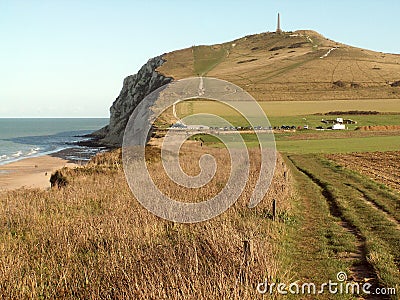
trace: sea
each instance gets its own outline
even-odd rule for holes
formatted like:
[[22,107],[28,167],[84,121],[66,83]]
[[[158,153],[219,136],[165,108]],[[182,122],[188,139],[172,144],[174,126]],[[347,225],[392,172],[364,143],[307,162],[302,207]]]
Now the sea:
[[39,156],[47,154],[52,154],[73,161],[80,161],[85,162],[92,156],[99,152],[104,151],[104,147],[95,147],[77,146],[76,142],[83,141],[90,139],[84,136],[103,127],[108,124],[109,118],[0,118],[0,165],[26,158]]

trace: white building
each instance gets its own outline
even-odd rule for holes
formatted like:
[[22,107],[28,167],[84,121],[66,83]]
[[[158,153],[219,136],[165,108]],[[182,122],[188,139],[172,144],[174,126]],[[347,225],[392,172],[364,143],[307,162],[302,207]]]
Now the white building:
[[344,124],[338,123],[336,125],[335,123],[332,127],[332,130],[345,130],[346,128]]

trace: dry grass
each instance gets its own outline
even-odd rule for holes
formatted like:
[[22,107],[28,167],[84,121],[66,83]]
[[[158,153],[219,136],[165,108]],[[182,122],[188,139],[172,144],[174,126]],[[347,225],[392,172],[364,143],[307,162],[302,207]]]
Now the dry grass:
[[[304,101],[374,99],[400,99],[400,89],[389,86],[391,82],[400,80],[400,55],[386,54],[352,47],[332,41],[312,31],[298,31],[280,35],[272,33],[263,33],[249,36],[225,43],[208,47],[202,46],[188,48],[168,53],[164,56],[167,62],[159,68],[160,72],[176,79],[180,79],[199,75],[196,66],[201,65],[201,70],[206,70],[207,76],[223,79],[231,82],[248,91],[257,101]],[[340,88],[334,85],[335,81],[342,81],[346,87]],[[334,47],[339,47],[324,58],[319,58]],[[220,47],[226,51],[226,55],[221,58]],[[204,48],[210,49],[201,55]]]
[[[254,286],[268,275],[285,279],[285,274],[278,271],[278,243],[283,226],[282,222],[273,222],[269,219],[271,198],[275,196],[280,204],[279,214],[287,213],[289,209],[287,200],[291,193],[283,174],[286,168],[279,157],[274,180],[268,196],[253,210],[248,209],[246,199],[252,184],[252,178],[240,200],[225,213],[208,222],[184,225],[161,220],[144,209],[133,197],[126,183],[121,164],[120,151],[98,155],[86,167],[64,171],[71,182],[66,188],[46,190],[22,189],[0,194],[0,298],[73,298],[96,299],[103,298],[166,299],[254,299],[257,293]],[[254,244],[254,259],[248,268],[244,265],[242,244],[244,239],[251,239]],[[152,153],[148,157],[150,170],[160,170],[160,162],[157,158],[157,151],[150,149]],[[254,149],[253,161],[257,162],[257,154]],[[257,167],[256,162],[252,168],[252,177]],[[215,155],[225,156],[213,149]],[[187,166],[186,170],[196,171]],[[195,154],[200,149],[192,149]],[[245,274],[244,279],[240,280],[241,275]]]

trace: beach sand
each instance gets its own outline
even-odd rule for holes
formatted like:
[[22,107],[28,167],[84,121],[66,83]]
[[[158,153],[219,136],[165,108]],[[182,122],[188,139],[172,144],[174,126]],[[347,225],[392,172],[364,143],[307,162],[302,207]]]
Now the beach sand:
[[78,166],[78,164],[72,163],[67,160],[61,158],[48,155],[44,155],[44,156],[28,158],[0,166],[0,191],[17,189],[22,187],[31,188],[50,188],[50,180],[51,173],[63,167],[73,167]]

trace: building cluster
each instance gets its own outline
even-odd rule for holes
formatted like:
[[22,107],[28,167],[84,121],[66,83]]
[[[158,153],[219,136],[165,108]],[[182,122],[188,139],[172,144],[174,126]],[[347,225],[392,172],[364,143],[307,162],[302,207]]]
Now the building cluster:
[[[187,125],[179,122],[172,125],[170,129],[178,130],[201,131],[207,130],[214,131],[250,131],[288,131],[303,130],[307,130],[311,129],[308,125],[300,126],[292,125],[270,126],[264,127],[266,126],[235,126],[228,126],[220,127],[216,126],[194,125]],[[337,118],[335,119],[322,119],[321,122],[328,125],[325,129],[323,126],[318,126],[314,129],[319,130],[345,130],[347,124],[357,124],[357,122],[350,119]]]

